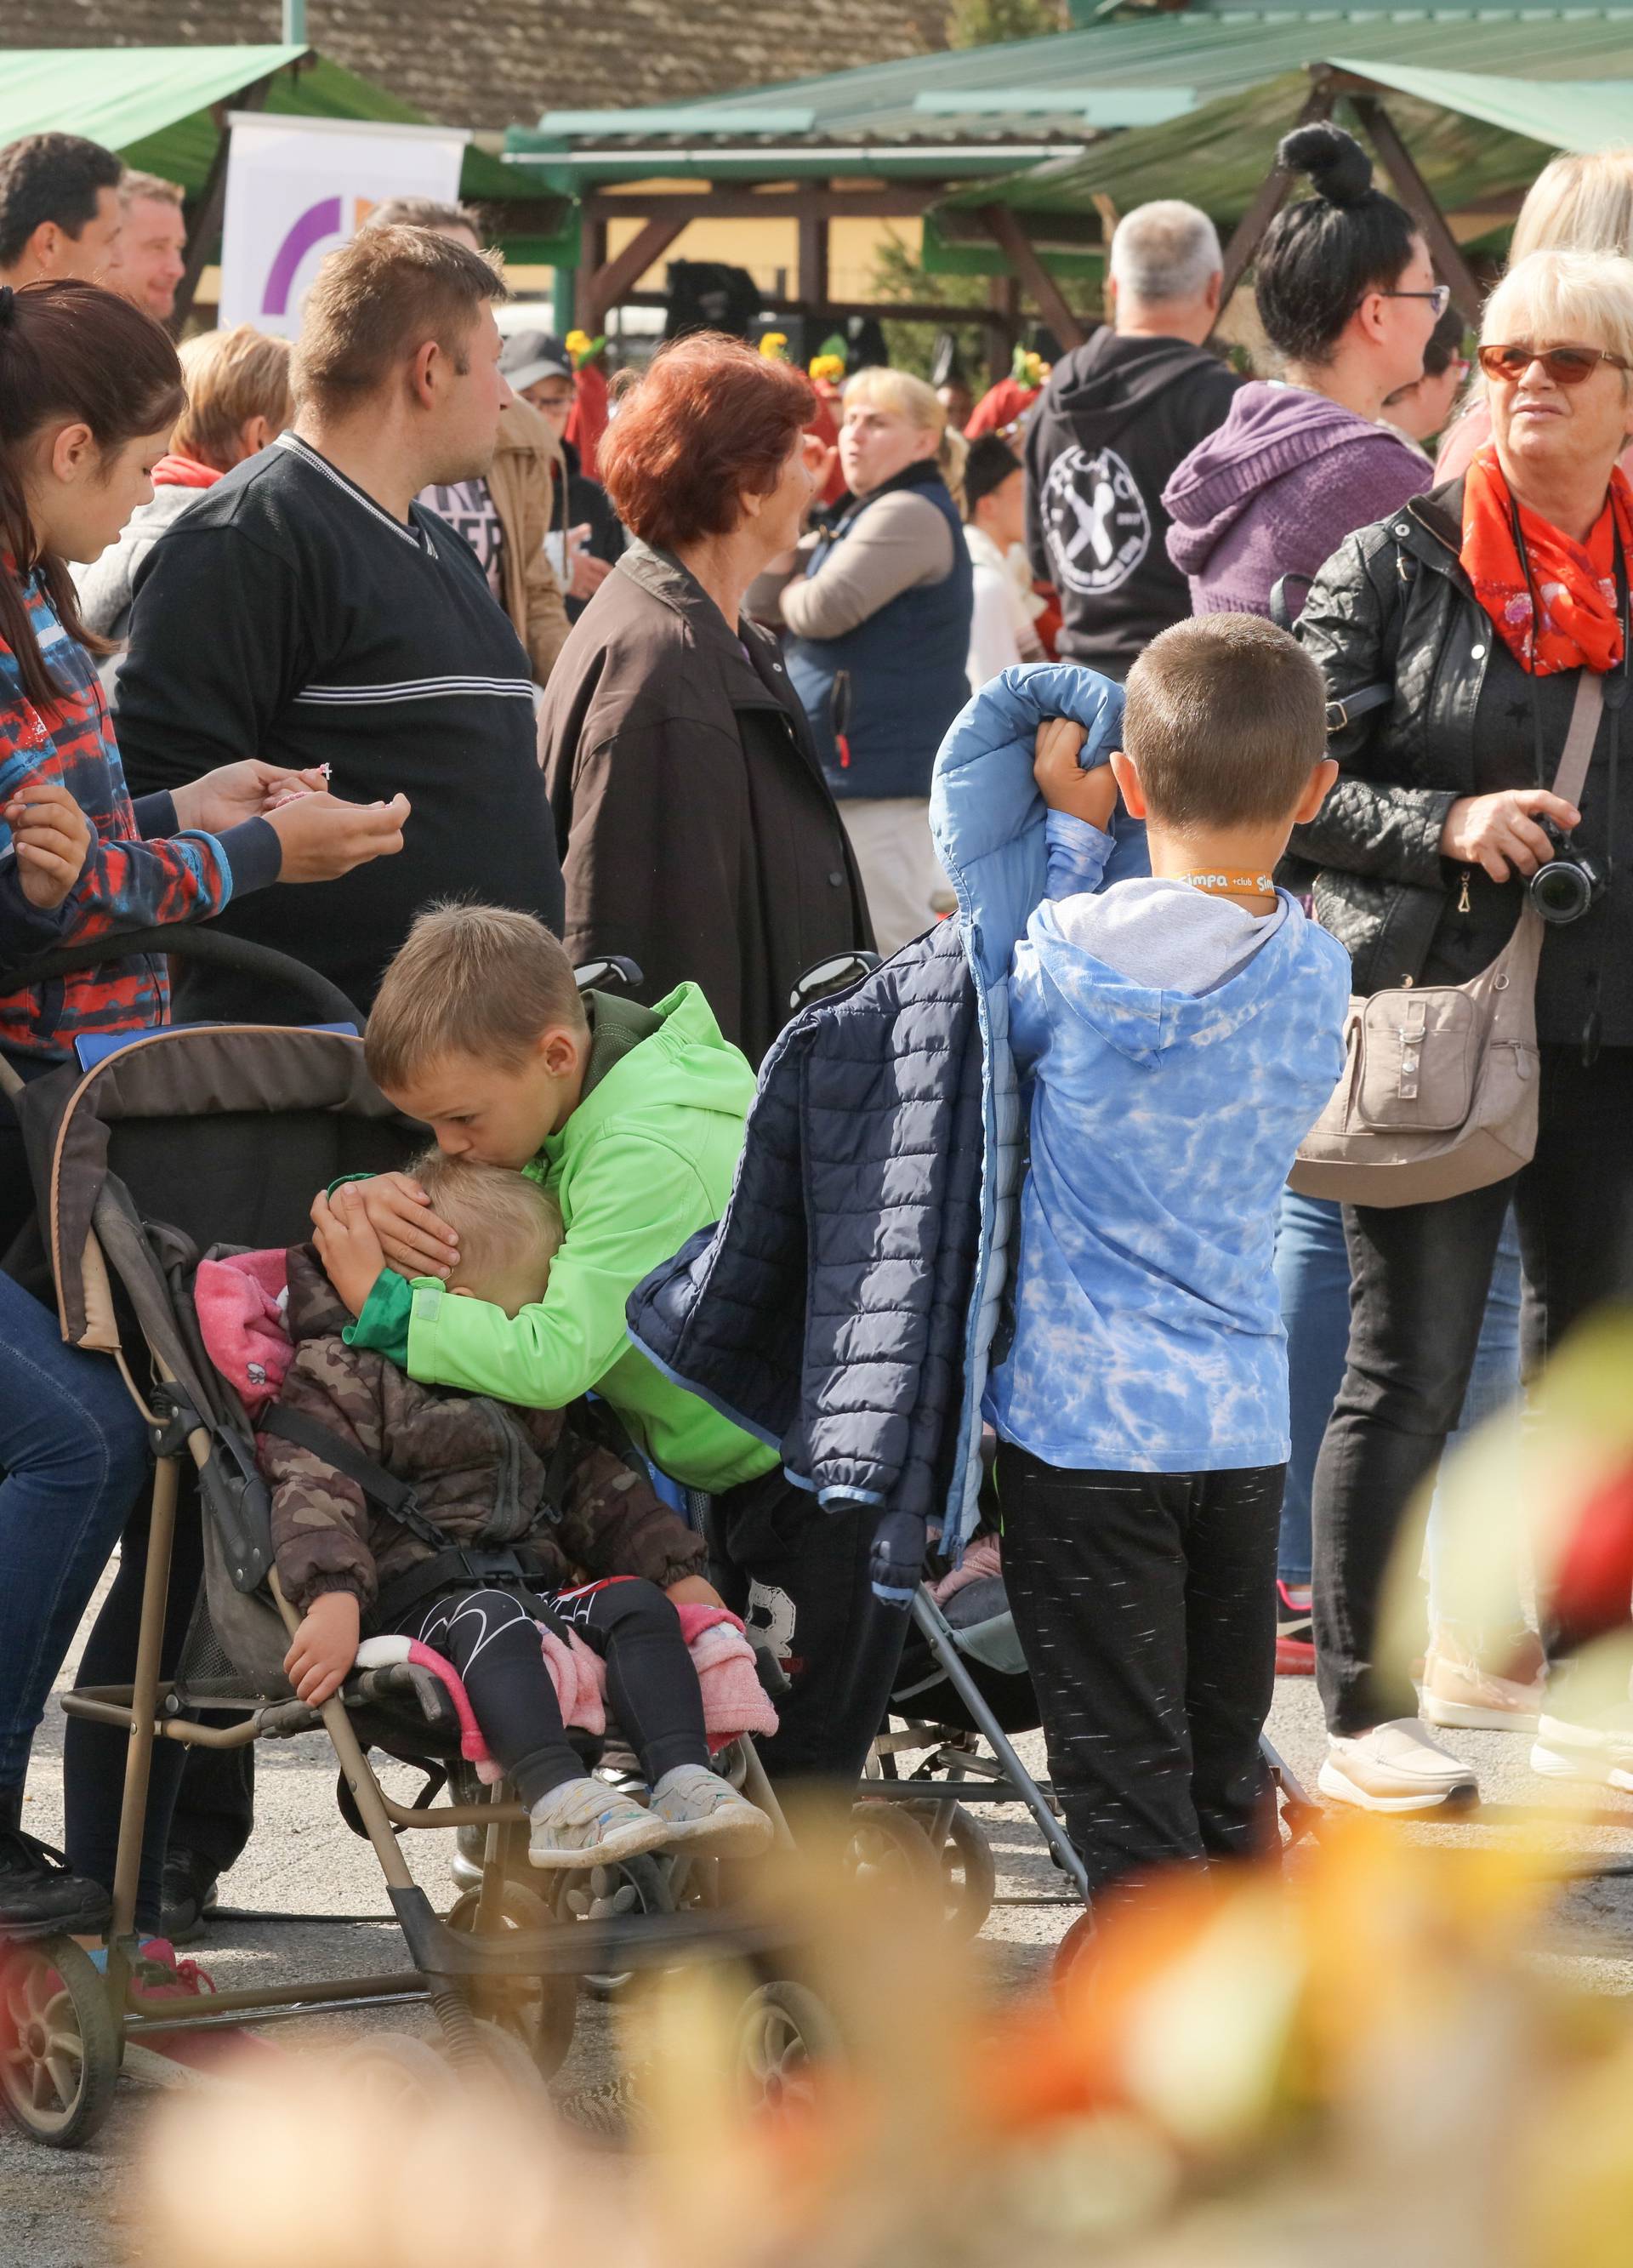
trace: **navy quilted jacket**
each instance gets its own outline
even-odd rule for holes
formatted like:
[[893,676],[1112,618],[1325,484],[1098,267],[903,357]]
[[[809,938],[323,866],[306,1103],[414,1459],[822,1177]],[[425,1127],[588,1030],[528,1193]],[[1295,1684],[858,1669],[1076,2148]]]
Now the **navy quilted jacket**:
[[631,1337],[658,1365],[750,1431],[780,1447],[790,1476],[829,1507],[857,1501],[881,1509],[873,1574],[881,1593],[908,1599],[923,1555],[927,1521],[939,1517],[953,1480],[964,1331],[978,1247],[982,1148],[981,1036],[975,995],[956,923],[945,922],[843,995],[813,1006],[781,1035],[765,1063],[727,1215],[638,1286],[628,1305]]

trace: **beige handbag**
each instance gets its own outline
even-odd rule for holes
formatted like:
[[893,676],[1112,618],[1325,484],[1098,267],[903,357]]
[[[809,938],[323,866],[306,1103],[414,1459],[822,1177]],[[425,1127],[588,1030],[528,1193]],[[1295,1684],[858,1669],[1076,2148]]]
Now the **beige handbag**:
[[[1298,1151],[1288,1184],[1298,1193],[1363,1206],[1390,1207],[1433,1202],[1491,1184],[1518,1172],[1534,1155],[1537,1131],[1539,1060],[1535,1033],[1534,988],[1544,924],[1527,897],[1510,942],[1490,967],[1462,986],[1404,985],[1350,1000],[1345,1031],[1346,1062],[1338,1086]],[[1602,677],[1584,667],[1578,679],[1570,725],[1553,792],[1579,806],[1604,698]]]

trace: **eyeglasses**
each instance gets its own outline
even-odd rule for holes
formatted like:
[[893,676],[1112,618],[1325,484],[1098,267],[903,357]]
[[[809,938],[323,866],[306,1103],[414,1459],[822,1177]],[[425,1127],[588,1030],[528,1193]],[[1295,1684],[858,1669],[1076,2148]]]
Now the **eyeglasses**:
[[1379,291],[1377,296],[1410,299],[1422,299],[1431,304],[1434,317],[1437,321],[1444,315],[1451,302],[1451,286],[1442,284],[1427,290],[1413,291]]
[[1534,362],[1541,362],[1551,381],[1563,388],[1583,384],[1601,363],[1626,372],[1630,366],[1626,360],[1606,350],[1570,344],[1541,349],[1527,342],[1482,345],[1477,350],[1480,366],[1489,379],[1517,385]]

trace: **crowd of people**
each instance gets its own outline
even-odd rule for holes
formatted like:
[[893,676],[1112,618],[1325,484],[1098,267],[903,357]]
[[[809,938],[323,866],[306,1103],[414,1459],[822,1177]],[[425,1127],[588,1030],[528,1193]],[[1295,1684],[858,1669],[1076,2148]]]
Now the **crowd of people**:
[[[960,843],[932,791],[951,727],[1008,744],[1017,665],[1059,663],[1022,789],[1049,814],[1006,1013],[1033,1118],[1010,1309],[989,1390],[1004,1565],[1069,1828],[1097,1891],[1167,1861],[1238,1855],[1263,1837],[1262,1731],[1276,1668],[1316,1673],[1331,1742],[1320,1787],[1336,1803],[1410,1812],[1476,1792],[1438,1727],[1531,1730],[1538,1766],[1633,1788],[1633,1731],[1549,1712],[1550,1634],[1514,1567],[1511,1612],[1473,1621],[1435,1561],[1421,1697],[1381,1660],[1379,1593],[1410,1506],[1453,1432],[1503,1404],[1586,1312],[1633,1291],[1630,795],[1616,795],[1633,528],[1633,152],[1555,161],[1535,184],[1482,321],[1476,398],[1458,410],[1465,330],[1419,229],[1339,128],[1307,125],[1282,145],[1309,188],[1271,223],[1254,269],[1269,372],[1246,378],[1214,346],[1224,267],[1212,221],[1176,200],[1124,215],[1110,243],[1106,321],[1085,344],[949,416],[950,387],[877,365],[836,377],[710,332],[677,340],[608,408],[586,341],[497,323],[506,286],[465,208],[395,199],[320,266],[293,348],[250,328],[168,335],[188,255],[180,191],[66,134],[0,150],[0,968],[6,1093],[71,1065],[83,1044],[182,1020],[299,1021],[299,994],[202,961],[118,954],[120,933],[201,920],[306,963],[349,1000],[379,1086],[477,1174],[474,1192],[429,1164],[314,1198],[315,1245],[290,1276],[336,1400],[453,1389],[551,1421],[592,1388],[669,1476],[715,1499],[710,1573],[653,1504],[622,1528],[597,1497],[547,1592],[605,1659],[651,1756],[658,1821],[577,1773],[539,1675],[475,1656],[517,1618],[497,1594],[474,1650],[458,1594],[413,1597],[411,1624],[456,1658],[533,1814],[535,1864],[758,1830],[710,1772],[673,1625],[688,1605],[756,1615],[793,1675],[766,1758],[774,1778],[855,1779],[886,1707],[904,1622],[872,1578],[873,1505],[813,1506],[775,1447],[647,1359],[624,1322],[635,1288],[727,1207],[755,1082],[813,969],[853,983],[970,903]],[[145,1565],[145,1434],[110,1366],[67,1346],[18,1267],[0,1276],[0,1927],[96,1929],[107,1914],[124,1736],[76,1719],[67,1737],[67,1857],[23,1825],[29,1745],[100,1572],[122,1546],[81,1675],[129,1680]],[[1515,1172],[1419,1203],[1340,1203],[1285,1184],[1341,1074],[1350,995],[1452,996],[1534,931],[1530,879],[1562,860],[1581,874],[1579,919],[1548,918],[1535,941],[1535,1152]],[[248,1749],[156,1761],[137,1922],[153,1940],[191,1931],[253,1825]],[[273,1460],[301,1694],[333,1692],[378,1602],[377,1535],[324,1515],[339,1541],[313,1556],[306,1465]],[[19,1125],[0,1100],[0,1254],[26,1250],[34,1199]],[[200,1577],[196,1519],[175,1555],[167,1672]],[[97,940],[107,960],[31,984],[31,958]],[[471,1266],[497,1207],[527,1267]],[[632,989],[578,998],[575,966],[632,963]],[[619,1610],[573,1608],[576,1580],[628,1577]],[[1401,1054],[1400,1096],[1415,1100],[1423,1023]]]

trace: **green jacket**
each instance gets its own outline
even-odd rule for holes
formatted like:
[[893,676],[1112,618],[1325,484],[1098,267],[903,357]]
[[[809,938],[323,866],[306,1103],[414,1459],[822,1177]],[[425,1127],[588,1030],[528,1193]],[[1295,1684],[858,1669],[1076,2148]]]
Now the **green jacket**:
[[531,1168],[558,1203],[566,1231],[543,1300],[509,1319],[497,1306],[449,1294],[439,1280],[382,1275],[348,1340],[387,1353],[416,1381],[481,1393],[524,1408],[562,1409],[590,1388],[603,1397],[660,1469],[684,1485],[717,1493],[775,1467],[779,1454],[667,1379],[629,1343],[624,1314],[628,1298],[640,1280],[725,1211],[756,1081],[745,1057],[724,1039],[702,990],[688,982],[649,1010],[594,995],[595,1034],[584,1094],[560,1133],[548,1137]]

